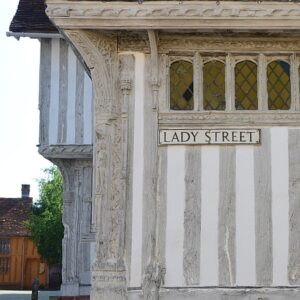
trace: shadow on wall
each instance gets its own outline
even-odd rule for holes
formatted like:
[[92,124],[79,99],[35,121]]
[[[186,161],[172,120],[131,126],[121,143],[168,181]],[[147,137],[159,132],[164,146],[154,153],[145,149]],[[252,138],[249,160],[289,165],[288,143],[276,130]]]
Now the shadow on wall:
[[60,265],[49,265],[49,289],[52,290],[59,290],[62,282],[62,278],[61,267]]

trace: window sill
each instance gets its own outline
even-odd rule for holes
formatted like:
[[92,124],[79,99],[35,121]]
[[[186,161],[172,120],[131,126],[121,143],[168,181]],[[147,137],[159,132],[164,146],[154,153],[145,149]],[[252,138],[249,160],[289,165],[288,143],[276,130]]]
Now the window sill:
[[253,127],[272,126],[300,126],[300,112],[292,111],[281,111],[276,110],[267,112],[257,111],[236,111],[232,112],[220,111],[199,112],[183,111],[180,112],[176,111],[172,111],[160,113],[158,119],[159,127],[177,127],[175,128],[194,126],[196,125],[202,127],[208,126],[212,127],[237,126],[249,126]]

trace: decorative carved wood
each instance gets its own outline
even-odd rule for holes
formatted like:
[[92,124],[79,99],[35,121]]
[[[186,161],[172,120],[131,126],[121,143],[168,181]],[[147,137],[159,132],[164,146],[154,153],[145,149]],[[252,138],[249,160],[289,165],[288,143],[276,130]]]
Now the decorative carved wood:
[[127,294],[126,285],[126,274],[124,260],[125,205],[126,197],[126,185],[122,171],[122,162],[124,158],[122,143],[122,102],[118,92],[117,80],[119,66],[117,52],[117,38],[96,32],[80,30],[74,31],[65,30],[65,34],[80,53],[91,71],[94,91],[94,175],[93,197],[95,202],[96,220],[96,259],[93,267],[92,278],[92,286],[91,299],[125,299]]
[[240,1],[237,6],[233,1],[213,2],[215,1],[187,1],[183,3],[174,1],[151,1],[140,4],[133,2],[102,2],[100,6],[98,2],[65,1],[47,0],[47,13],[49,17],[53,19],[57,25],[66,28],[124,29],[124,27],[134,29],[189,29],[193,28],[210,29],[224,29],[224,28],[241,30],[250,29],[250,30],[265,29],[287,30],[298,29],[300,25],[300,7],[295,3],[284,3],[270,1],[259,3],[255,1],[244,2]]

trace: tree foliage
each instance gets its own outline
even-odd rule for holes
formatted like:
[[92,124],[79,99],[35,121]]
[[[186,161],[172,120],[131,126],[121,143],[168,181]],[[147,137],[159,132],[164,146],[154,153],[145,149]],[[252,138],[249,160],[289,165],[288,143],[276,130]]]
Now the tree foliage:
[[63,204],[62,200],[63,184],[63,179],[57,167],[53,166],[44,170],[45,178],[39,179],[39,199],[32,206],[32,211],[30,219],[25,224],[27,228],[32,234],[32,238],[37,247],[42,258],[46,260],[50,264],[54,264],[61,263],[62,255],[62,240],[64,230],[62,222],[62,218]]

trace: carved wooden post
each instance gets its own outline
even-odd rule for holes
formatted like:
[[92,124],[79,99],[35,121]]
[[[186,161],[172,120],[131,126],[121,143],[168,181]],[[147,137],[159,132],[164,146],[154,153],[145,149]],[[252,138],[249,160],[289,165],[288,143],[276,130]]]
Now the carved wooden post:
[[127,299],[126,274],[124,259],[125,204],[125,182],[122,178],[122,105],[117,90],[118,67],[117,44],[116,37],[107,36],[103,34],[85,30],[72,31],[66,30],[65,34],[80,53],[91,71],[94,91],[94,156],[93,196],[96,204],[96,256],[92,273],[92,284],[91,299]]
[[149,171],[152,183],[151,188],[151,194],[148,199],[152,202],[148,205],[152,215],[150,227],[150,232],[151,240],[149,241],[150,247],[150,257],[148,257],[148,262],[145,268],[143,282],[143,294],[145,300],[159,300],[159,290],[163,280],[165,272],[165,268],[161,264],[158,252],[159,247],[158,244],[158,231],[159,233],[158,225],[159,205],[158,207],[157,188],[158,168],[157,164],[158,160],[157,140],[158,108],[158,94],[160,86],[159,78],[158,45],[157,46],[158,40],[157,32],[149,29],[148,34],[151,52],[151,82],[150,82],[152,90],[152,123],[151,140],[152,144],[151,155],[151,159],[152,165]]
[[78,180],[74,177],[76,177],[73,160],[57,159],[52,160],[59,168],[62,174],[64,181],[64,186],[63,201],[64,211],[62,220],[64,227],[64,237],[62,243],[63,260],[62,263],[62,294],[68,296],[74,296],[79,295],[79,283],[77,261],[77,254],[79,241],[78,234],[78,196],[75,191],[76,189],[75,185]]

